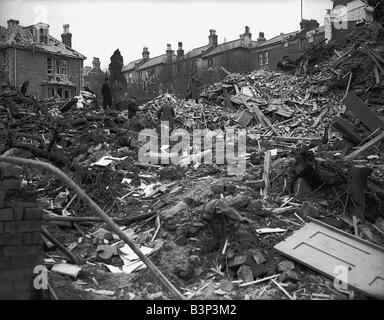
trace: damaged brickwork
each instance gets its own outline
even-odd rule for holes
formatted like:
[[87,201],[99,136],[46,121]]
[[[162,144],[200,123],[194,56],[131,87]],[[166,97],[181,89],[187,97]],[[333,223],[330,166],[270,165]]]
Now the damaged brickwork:
[[40,233],[42,213],[37,203],[35,194],[25,190],[21,186],[21,168],[8,164],[0,163],[0,299],[19,299],[23,300],[32,299],[33,285],[34,276],[33,270],[38,263],[42,248],[40,243],[41,239]]

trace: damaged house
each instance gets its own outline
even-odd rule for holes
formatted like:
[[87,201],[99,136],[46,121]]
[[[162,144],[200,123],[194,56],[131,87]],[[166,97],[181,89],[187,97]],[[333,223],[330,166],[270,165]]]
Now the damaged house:
[[333,8],[328,10],[325,19],[326,38],[329,42],[332,38],[337,42],[341,42],[345,40],[346,35],[352,31],[355,28],[365,22],[372,22],[373,20],[372,14],[373,10],[368,4],[361,0],[332,0],[333,4]]
[[293,62],[310,49],[324,42],[325,33],[324,32],[324,26],[320,27],[318,22],[312,19],[308,20],[303,19],[300,24],[300,30],[284,34],[284,32],[273,38],[266,40],[263,33],[260,33],[256,46],[252,48],[251,53],[254,61],[253,66],[258,69],[268,69],[273,70],[277,68],[278,64],[287,58]]
[[40,23],[26,27],[19,25],[19,21],[11,19],[7,21],[7,28],[0,27],[0,62],[1,74],[0,72],[2,91],[8,85],[18,87],[22,86],[25,81],[29,81],[28,93],[43,98],[59,97],[66,100],[72,98],[82,87],[82,81],[83,61],[87,58],[73,49],[72,48],[72,35],[69,31],[69,24],[63,26],[62,42],[56,39],[49,32],[49,25],[44,23]]
[[154,92],[158,88],[174,91],[174,85],[179,86],[182,92],[187,85],[191,74],[198,74],[205,80],[210,80],[222,77],[227,72],[245,72],[256,69],[275,69],[286,57],[294,61],[311,48],[324,42],[325,37],[324,26],[320,27],[316,20],[307,20],[303,19],[300,24],[300,30],[286,34],[282,33],[275,37],[267,40],[261,31],[256,41],[252,39],[252,34],[249,27],[245,26],[244,32],[237,39],[219,44],[216,30],[210,29],[208,44],[194,49],[184,54],[183,43],[178,43],[177,56],[168,43],[166,54],[149,59],[148,47],[144,47],[142,57],[127,64],[122,70],[129,87],[140,87],[143,94]]

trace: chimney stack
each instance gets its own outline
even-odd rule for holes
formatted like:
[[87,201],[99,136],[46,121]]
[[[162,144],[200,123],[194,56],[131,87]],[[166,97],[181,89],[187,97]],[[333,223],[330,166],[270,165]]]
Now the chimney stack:
[[308,32],[313,30],[319,27],[320,26],[317,20],[312,19],[310,20],[303,19],[300,23],[300,28],[305,31],[303,32]]
[[148,50],[148,47],[143,47],[142,56],[142,58],[148,60],[149,58],[149,54],[150,54]]
[[19,20],[9,19],[7,22],[7,27],[8,29],[13,27],[19,25]]
[[259,32],[259,36],[257,40],[258,43],[261,43],[266,41],[266,39],[264,35],[264,32]]
[[172,62],[173,60],[173,56],[174,52],[171,48],[171,44],[167,44],[167,51],[166,49],[167,58],[168,62]]
[[217,45],[218,43],[217,44],[217,39],[216,30],[212,29],[208,30],[210,31],[209,40],[209,45]]
[[240,35],[240,38],[243,39],[244,42],[243,43],[248,46],[251,45],[252,41],[252,33],[250,33],[250,28],[247,26],[245,26],[245,30],[244,34]]
[[184,51],[182,47],[182,42],[178,42],[178,44],[177,57],[179,58],[183,56],[184,56]]
[[63,24],[63,33],[61,34],[62,42],[67,46],[71,48],[72,47],[72,43],[71,38],[72,40],[72,35],[69,31],[69,24],[65,24],[64,26]]
[[93,62],[92,60],[93,68],[96,69],[100,69],[100,62],[99,58],[95,57],[93,57]]

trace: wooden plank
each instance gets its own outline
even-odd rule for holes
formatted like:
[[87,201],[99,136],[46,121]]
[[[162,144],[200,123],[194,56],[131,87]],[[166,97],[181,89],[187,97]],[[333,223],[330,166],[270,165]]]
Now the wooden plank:
[[258,107],[252,103],[252,105],[246,102],[245,105],[249,111],[253,111],[258,121],[262,126],[263,128],[267,128],[268,127],[265,122],[261,114],[262,113]]
[[335,118],[334,116],[334,121],[332,125],[335,129],[342,133],[344,137],[348,138],[351,142],[357,145],[363,141],[363,138],[356,133],[354,132],[355,127],[351,124],[343,119],[337,116]]
[[325,107],[321,112],[319,116],[317,117],[312,126],[312,128],[316,128],[324,115],[328,112],[329,108],[330,107]]
[[256,112],[257,112],[264,121],[271,129],[277,136],[281,136],[280,135],[273,126],[269,120],[261,111],[258,107],[258,106],[253,103],[251,103],[255,111]]
[[373,113],[363,101],[353,93],[349,93],[342,101],[347,107],[347,111],[351,112],[358,118],[372,131],[373,131],[380,127],[384,128],[384,124],[377,115]]
[[299,262],[332,278],[343,279],[350,288],[353,288],[367,295],[384,300],[384,248],[359,238],[313,219],[312,221],[283,241],[277,244],[274,248],[281,253]]
[[346,160],[352,160],[359,156],[362,153],[368,150],[374,146],[378,143],[383,139],[384,139],[384,133],[383,131],[380,135],[373,139],[357,149],[357,150],[353,152],[344,158]]
[[269,191],[270,185],[270,181],[269,177],[271,162],[271,152],[270,150],[265,152],[264,162],[263,179],[265,183],[264,191],[263,192],[264,196],[267,196]]

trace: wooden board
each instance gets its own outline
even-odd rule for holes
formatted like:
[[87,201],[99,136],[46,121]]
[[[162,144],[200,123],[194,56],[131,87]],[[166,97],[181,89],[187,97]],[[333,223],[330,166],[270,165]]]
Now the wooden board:
[[337,116],[335,117],[334,118],[334,122],[332,123],[332,127],[339,131],[347,138],[353,143],[356,145],[360,144],[363,140],[363,138],[354,131],[355,127],[351,124],[343,119]]
[[346,270],[346,278],[348,286],[365,294],[380,299],[384,299],[384,248],[344,232],[321,222],[311,219],[312,221],[283,241],[277,244],[274,248],[281,253],[288,256],[293,259],[332,278],[336,278],[340,279],[340,270]]
[[378,116],[370,110],[366,104],[358,97],[354,93],[350,93],[341,101],[346,105],[347,109],[346,110],[353,113],[357,118],[363,122],[366,127],[368,127],[372,132],[378,128],[384,128],[384,124]]

